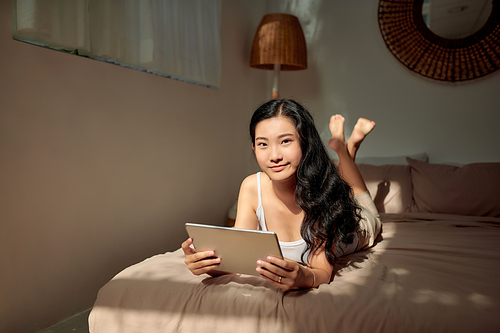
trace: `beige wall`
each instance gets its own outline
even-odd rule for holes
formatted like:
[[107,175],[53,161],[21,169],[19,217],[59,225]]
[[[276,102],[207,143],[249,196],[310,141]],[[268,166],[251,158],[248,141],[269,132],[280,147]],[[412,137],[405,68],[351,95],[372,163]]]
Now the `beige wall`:
[[249,171],[251,151],[247,137],[247,123],[255,106],[266,98],[265,72],[248,68],[249,50],[255,29],[265,8],[264,2],[223,1],[222,14],[222,83],[217,91],[15,41],[11,38],[11,0],[0,0],[0,315],[0,332],[32,332],[92,306],[99,288],[123,268],[155,254],[177,249],[187,235],[182,225],[189,220],[222,225],[226,220],[227,212],[236,199],[240,183]]
[[281,79],[281,90],[284,96],[292,96],[308,105],[325,140],[329,134],[327,124],[330,114],[341,113],[346,116],[348,133],[359,117],[369,117],[377,122],[377,128],[363,144],[358,156],[395,156],[423,152],[427,152],[432,162],[445,162],[464,163],[500,161],[500,93],[500,71],[475,81],[455,84],[448,84],[428,79],[413,73],[401,64],[386,47],[379,30],[377,18],[378,1],[370,0],[346,1],[310,1],[284,0],[269,2],[269,11],[284,11],[298,15],[305,31],[308,44],[309,69],[298,72],[283,72]]

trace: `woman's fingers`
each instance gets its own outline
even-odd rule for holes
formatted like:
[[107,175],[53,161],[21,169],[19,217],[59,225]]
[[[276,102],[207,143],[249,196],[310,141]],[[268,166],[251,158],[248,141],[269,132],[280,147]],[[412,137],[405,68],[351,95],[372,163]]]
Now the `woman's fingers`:
[[282,289],[286,290],[291,288],[295,283],[297,277],[298,265],[295,261],[279,259],[274,257],[268,257],[266,261],[260,260],[256,263],[258,264],[257,270],[263,278],[265,278],[273,283]]
[[214,257],[214,251],[206,251],[204,252],[198,252],[191,255],[186,255],[185,262],[190,270],[196,275],[200,275],[218,267],[220,265],[221,259],[217,257]]
[[196,275],[200,275],[208,272],[218,267],[220,264],[221,259],[219,258],[212,258],[208,259],[202,259],[194,262],[188,263],[186,262],[188,266],[189,269]]
[[257,270],[262,278],[265,278],[276,286],[285,291],[295,289],[304,285],[304,275],[303,268],[295,261],[287,259],[281,259],[273,257],[269,257],[264,260],[259,260]]
[[193,241],[190,238],[183,242],[181,246],[185,255],[185,262],[191,272],[196,275],[200,275],[208,272],[218,267],[220,264],[221,258],[215,257],[215,252],[213,251],[196,252],[196,250],[191,246]]
[[266,261],[277,266],[281,267],[285,270],[289,271],[293,271],[296,267],[297,266],[297,262],[284,258],[286,259],[280,259],[275,257],[269,256]]
[[191,247],[192,241],[193,243],[192,238],[189,238],[181,244],[181,248],[182,248],[185,255],[190,255],[196,253],[196,251]]
[[206,260],[211,259],[210,257],[214,257],[215,254],[214,251],[207,251],[203,252],[195,252],[192,254],[186,254],[185,257],[185,262],[186,264],[190,264]]
[[275,257],[267,257],[266,261],[260,260],[256,263],[260,266],[271,272],[280,276],[292,276],[289,274],[293,274],[296,269],[297,264],[296,262],[282,259],[279,259]]
[[257,270],[259,272],[261,277],[269,281],[279,288],[283,290],[289,290],[293,288],[294,284],[294,280],[288,278],[280,275],[275,274],[262,267],[258,267]]

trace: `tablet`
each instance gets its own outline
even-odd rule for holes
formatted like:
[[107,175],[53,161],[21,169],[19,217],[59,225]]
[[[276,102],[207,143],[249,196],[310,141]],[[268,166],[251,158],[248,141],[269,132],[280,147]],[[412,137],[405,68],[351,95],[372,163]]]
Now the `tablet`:
[[260,275],[256,272],[257,264],[257,260],[261,259],[265,260],[268,255],[283,259],[276,233],[267,231],[240,229],[199,224],[190,223],[186,223],[186,229],[193,242],[196,251],[200,251],[214,250],[216,256],[221,258],[221,262],[216,271],[231,273],[237,273],[255,275]]

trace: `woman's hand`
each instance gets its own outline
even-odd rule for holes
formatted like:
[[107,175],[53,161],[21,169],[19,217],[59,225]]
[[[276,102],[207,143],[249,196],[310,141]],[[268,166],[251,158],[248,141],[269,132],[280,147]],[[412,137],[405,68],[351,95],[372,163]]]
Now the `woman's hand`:
[[182,243],[182,248],[184,252],[185,256],[185,262],[191,272],[195,275],[200,275],[208,272],[218,267],[220,263],[221,259],[219,258],[214,258],[215,253],[212,251],[196,252],[191,246],[193,242],[192,238],[188,238],[185,242]]
[[260,273],[260,276],[268,280],[278,287],[285,291],[298,288],[309,288],[314,286],[315,282],[314,272],[306,267],[302,266],[295,261],[288,259],[279,259],[275,257],[267,257],[266,261],[262,260],[257,261],[258,266],[256,271]]

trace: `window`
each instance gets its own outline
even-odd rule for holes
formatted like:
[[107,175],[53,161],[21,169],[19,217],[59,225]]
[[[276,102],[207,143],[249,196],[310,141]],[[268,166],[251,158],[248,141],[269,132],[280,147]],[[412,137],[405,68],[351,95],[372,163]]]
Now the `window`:
[[131,68],[166,77],[217,89],[220,83],[221,63],[220,22],[221,0],[39,0],[14,0],[13,39]]

